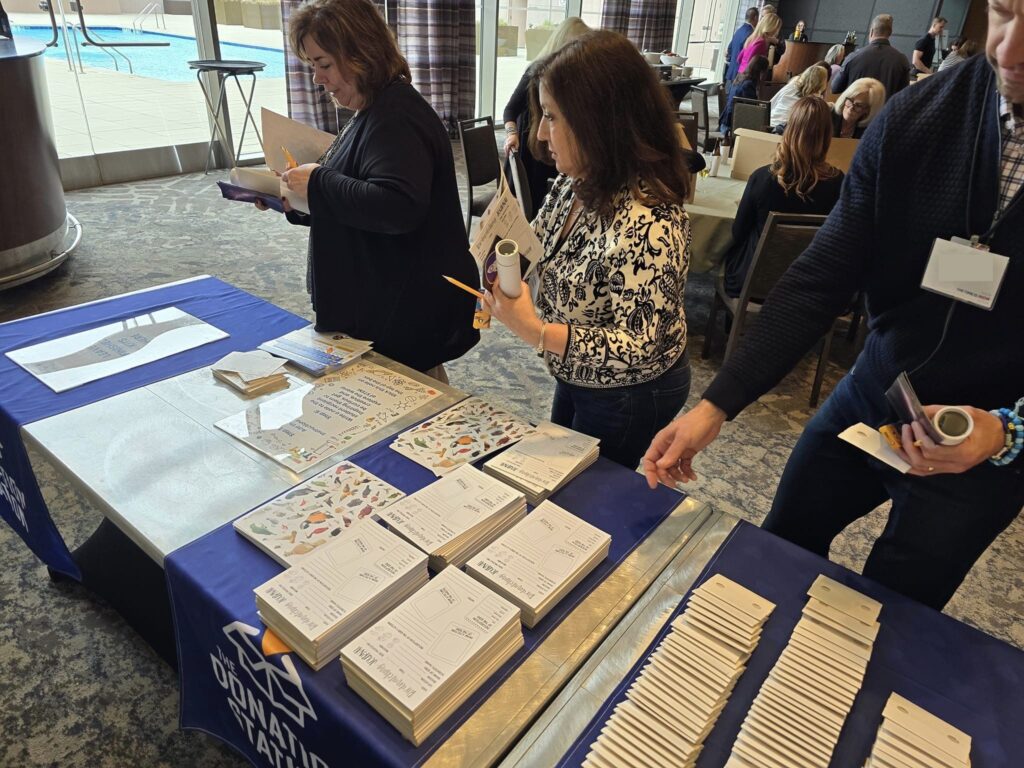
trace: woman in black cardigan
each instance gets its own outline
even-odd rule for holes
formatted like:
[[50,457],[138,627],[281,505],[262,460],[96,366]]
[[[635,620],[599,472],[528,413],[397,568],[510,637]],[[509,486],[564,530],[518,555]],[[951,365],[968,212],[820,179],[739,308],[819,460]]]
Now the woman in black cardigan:
[[788,122],[771,164],[755,170],[748,179],[732,228],[732,244],[725,258],[724,284],[727,295],[736,298],[740,296],[761,234],[771,212],[827,215],[837,203],[844,174],[825,160],[831,141],[830,105],[818,96],[807,96],[798,100],[791,111]]
[[443,363],[461,356],[480,339],[473,327],[474,300],[444,283],[442,274],[473,284],[479,280],[464,229],[450,141],[438,115],[410,84],[410,70],[382,16],[369,0],[318,0],[299,9],[292,18],[288,36],[293,49],[313,68],[313,82],[322,86],[338,104],[357,111],[318,164],[304,164],[283,174],[288,194],[308,202],[309,215],[288,210],[289,222],[310,226],[310,287],[317,328],[373,341],[376,351],[445,381]]

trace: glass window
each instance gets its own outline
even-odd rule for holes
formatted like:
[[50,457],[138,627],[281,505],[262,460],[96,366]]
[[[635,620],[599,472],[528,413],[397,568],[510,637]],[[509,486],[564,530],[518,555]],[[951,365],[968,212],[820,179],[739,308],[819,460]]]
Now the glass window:
[[566,0],[499,0],[498,11],[497,68],[495,95],[494,114],[496,124],[500,124],[504,109],[527,67],[536,57],[553,31],[566,17]]

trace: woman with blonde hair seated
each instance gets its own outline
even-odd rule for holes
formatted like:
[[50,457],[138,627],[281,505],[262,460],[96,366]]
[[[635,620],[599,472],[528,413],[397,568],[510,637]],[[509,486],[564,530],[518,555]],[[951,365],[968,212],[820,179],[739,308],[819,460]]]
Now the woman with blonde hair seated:
[[788,120],[791,109],[800,98],[813,95],[823,96],[828,88],[830,71],[824,63],[820,62],[809,67],[801,74],[793,78],[771,98],[771,111],[769,123],[774,133],[781,133]]
[[824,62],[830,66],[830,81],[842,68],[842,64],[845,59],[846,52],[844,44],[838,43],[831,46],[828,50],[824,58]]
[[873,119],[878,115],[885,103],[886,97],[885,87],[879,80],[872,78],[860,78],[851,83],[839,96],[833,106],[833,136],[838,137],[859,139]]
[[[533,224],[544,251],[536,266],[536,306],[527,285],[521,283],[519,297],[509,299],[498,282],[484,297],[488,310],[542,357],[556,381],[551,421],[599,438],[601,455],[634,469],[652,437],[682,409],[689,391],[690,375],[683,297],[690,255],[690,227],[684,204],[691,183],[667,90],[630,40],[616,33],[600,29],[567,44],[539,68],[537,96],[542,117],[535,138],[537,155],[547,151],[560,173]],[[610,105],[615,109],[615,120],[608,119]]]
[[787,127],[777,148],[771,164],[759,168],[749,177],[732,228],[733,244],[726,256],[724,282],[727,295],[735,298],[740,296],[758,242],[770,212],[828,215],[838,199],[844,173],[825,161],[832,138],[831,110],[829,104],[817,95],[799,99],[792,109]]

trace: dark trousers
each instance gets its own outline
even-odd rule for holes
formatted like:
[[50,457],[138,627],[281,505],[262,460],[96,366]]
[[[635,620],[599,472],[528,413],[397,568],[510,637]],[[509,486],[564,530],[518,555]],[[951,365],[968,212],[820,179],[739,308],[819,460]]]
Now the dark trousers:
[[690,388],[690,369],[688,352],[684,351],[679,360],[661,376],[644,384],[599,389],[577,386],[557,380],[551,414],[552,422],[600,439],[600,455],[631,469],[636,468],[655,434],[672,420],[685,404]]
[[787,463],[771,510],[762,527],[826,558],[833,538],[850,524],[890,498],[893,505],[883,533],[875,543],[864,567],[865,576],[939,610],[946,604],[985,548],[1012,522],[1024,504],[1024,485],[1020,463],[1000,468],[985,462],[965,473],[918,477],[902,474],[837,438],[838,433],[859,421],[873,427],[894,421],[882,396],[868,398],[853,374],[846,376],[805,429]]

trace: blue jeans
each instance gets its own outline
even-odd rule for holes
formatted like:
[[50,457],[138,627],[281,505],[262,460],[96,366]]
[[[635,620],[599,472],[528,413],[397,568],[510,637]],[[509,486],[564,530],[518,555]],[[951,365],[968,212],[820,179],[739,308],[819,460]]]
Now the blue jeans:
[[761,527],[827,558],[832,540],[847,526],[891,498],[892,508],[885,529],[873,546],[864,568],[865,576],[939,610],[948,602],[979,556],[1014,519],[1024,504],[1024,485],[1021,462],[1002,468],[984,462],[965,473],[919,477],[904,475],[837,438],[838,433],[859,421],[873,427],[895,421],[880,390],[875,398],[867,397],[854,373],[846,376],[805,428],[788,461],[771,510]]
[[577,386],[557,380],[550,418],[552,422],[600,439],[600,454],[631,469],[636,468],[655,434],[672,420],[685,404],[690,388],[690,367],[688,353],[685,349],[678,361],[658,378],[643,384],[599,389]]

